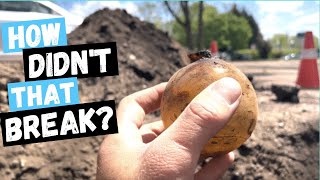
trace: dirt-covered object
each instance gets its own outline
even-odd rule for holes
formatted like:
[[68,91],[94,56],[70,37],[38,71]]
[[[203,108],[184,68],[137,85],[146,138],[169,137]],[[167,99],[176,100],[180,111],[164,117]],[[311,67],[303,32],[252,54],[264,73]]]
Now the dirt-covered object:
[[247,77],[250,82],[253,83],[254,79],[254,76],[251,74],[246,74]]
[[280,102],[284,102],[299,103],[298,91],[301,89],[295,86],[283,85],[272,85],[271,87],[271,91],[275,94],[277,98],[276,100]]
[[254,79],[254,75],[250,74],[245,74],[248,79],[251,83],[255,90],[257,90],[256,83]]

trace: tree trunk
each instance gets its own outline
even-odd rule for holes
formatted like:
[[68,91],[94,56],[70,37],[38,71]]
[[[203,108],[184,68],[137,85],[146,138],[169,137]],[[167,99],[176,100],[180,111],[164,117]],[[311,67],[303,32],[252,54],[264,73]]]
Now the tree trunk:
[[203,1],[200,1],[199,4],[198,20],[198,50],[200,50],[204,48],[203,37],[203,14],[204,8]]
[[184,26],[185,22],[183,22],[173,10],[169,4],[169,2],[168,1],[164,1],[164,5],[166,6],[168,10],[171,14],[181,26]]
[[186,34],[186,39],[187,45],[190,50],[193,50],[193,43],[192,32],[191,25],[190,14],[189,10],[188,1],[181,1],[180,4],[184,17],[184,20],[186,21],[182,21],[179,17],[173,10],[170,5],[168,1],[164,1],[164,4],[172,15],[181,26],[183,26]]
[[193,42],[191,26],[190,14],[189,10],[188,1],[181,1],[181,7],[185,17],[185,24],[186,38],[188,47],[191,51],[193,48]]

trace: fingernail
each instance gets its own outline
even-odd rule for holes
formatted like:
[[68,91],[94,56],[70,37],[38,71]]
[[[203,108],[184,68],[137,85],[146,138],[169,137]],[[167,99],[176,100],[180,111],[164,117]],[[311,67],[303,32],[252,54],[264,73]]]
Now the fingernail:
[[242,92],[240,84],[234,79],[232,78],[226,77],[219,80],[213,85],[212,90],[216,93],[223,97],[228,104],[231,105],[236,102],[239,98]]

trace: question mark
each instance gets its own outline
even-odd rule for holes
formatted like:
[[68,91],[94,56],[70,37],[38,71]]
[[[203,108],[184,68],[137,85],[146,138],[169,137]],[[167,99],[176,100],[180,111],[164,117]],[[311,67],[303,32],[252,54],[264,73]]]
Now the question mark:
[[102,128],[103,130],[107,130],[109,128],[108,123],[108,122],[112,116],[113,115],[113,111],[112,108],[108,107],[109,106],[105,106],[100,108],[96,111],[96,115],[97,114],[100,116],[102,113],[107,112],[107,113],[104,117],[102,121]]

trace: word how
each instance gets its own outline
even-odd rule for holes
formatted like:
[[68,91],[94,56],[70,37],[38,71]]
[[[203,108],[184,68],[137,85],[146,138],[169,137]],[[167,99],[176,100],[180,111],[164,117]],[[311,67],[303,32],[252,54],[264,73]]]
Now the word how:
[[66,37],[65,22],[64,18],[55,18],[53,19],[38,20],[26,21],[15,22],[3,23],[2,25],[3,33],[2,31],[3,43],[3,48],[5,53],[10,52],[21,52],[25,48],[46,47],[50,46],[67,45]]

